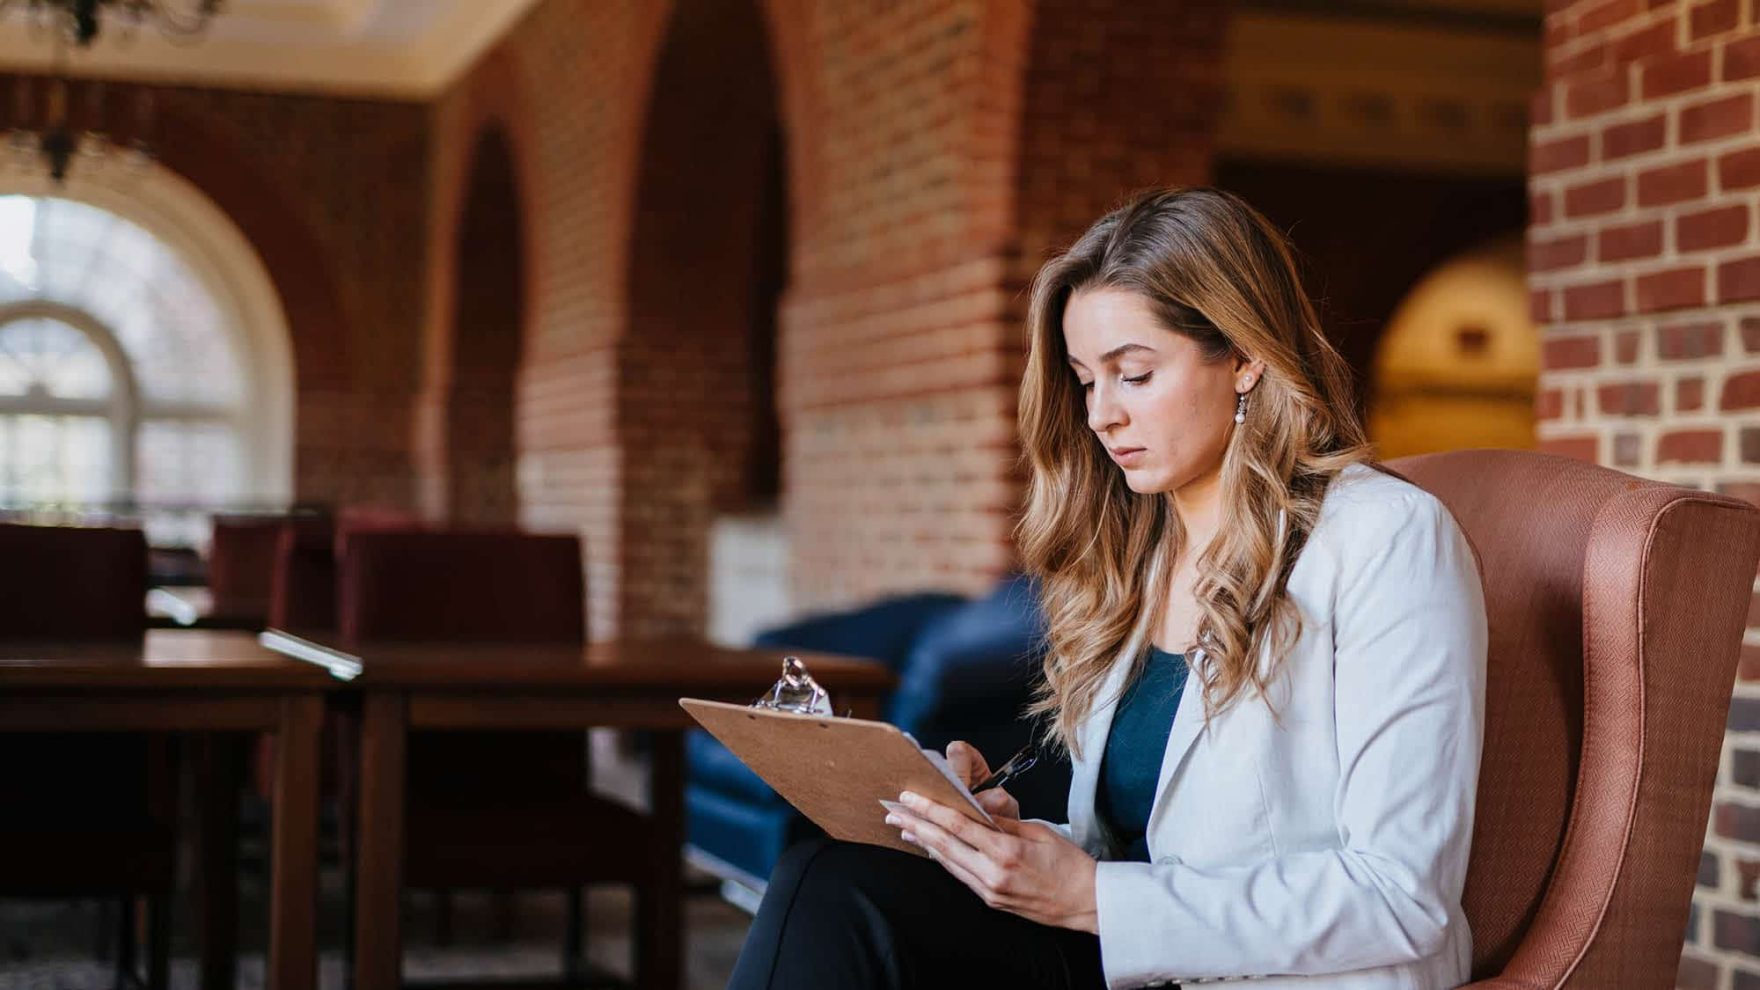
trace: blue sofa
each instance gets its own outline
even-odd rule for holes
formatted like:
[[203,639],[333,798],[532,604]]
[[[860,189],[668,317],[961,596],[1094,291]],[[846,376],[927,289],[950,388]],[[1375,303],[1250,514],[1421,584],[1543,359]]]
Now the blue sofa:
[[[978,600],[945,593],[922,593],[890,598],[856,609],[809,618],[759,634],[755,646],[852,654],[881,660],[898,673],[899,684],[886,703],[883,718],[911,733],[924,746],[942,750],[954,738],[971,742],[995,765],[1029,741],[1032,726],[1021,716],[1040,666],[1043,620],[1030,578],[1015,575]],[[818,831],[714,739],[698,729],[686,738],[688,841],[695,861],[750,887],[759,887],[789,844]],[[1068,788],[1068,762],[1048,758],[1008,787],[1021,800],[1024,816],[1063,820]]]

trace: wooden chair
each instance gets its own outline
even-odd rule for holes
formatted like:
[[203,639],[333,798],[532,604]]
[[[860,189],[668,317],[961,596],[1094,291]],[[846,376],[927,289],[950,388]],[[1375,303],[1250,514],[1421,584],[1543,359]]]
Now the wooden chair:
[[[638,898],[650,897],[650,864],[656,859],[643,815],[590,792],[586,740],[581,732],[470,733],[415,733],[409,742],[405,883],[411,888],[566,888],[569,906],[563,965],[571,982],[583,976],[581,886],[594,881],[634,885]],[[346,531],[340,540],[339,618],[342,641],[584,643],[585,627],[581,549],[577,537],[535,535],[505,531],[433,531],[382,529]]]
[[1581,462],[1525,452],[1483,450],[1426,455],[1393,461],[1389,466],[1445,502],[1479,556],[1490,630],[1485,740],[1465,907],[1474,937],[1474,989],[1617,988],[1628,990],[1674,987],[1760,545],[1760,511],[1740,500],[1643,480]]
[[283,516],[215,516],[212,522],[212,536],[207,563],[208,585],[212,599],[211,624],[261,629],[268,621],[279,542],[289,519]]
[[339,549],[347,533],[374,530],[419,531],[426,527],[407,514],[379,508],[345,507],[336,515],[308,513],[291,516],[280,526],[270,581],[268,624],[277,628],[310,633],[322,637],[334,634],[337,628],[337,564]]
[[336,625],[336,564],[335,551],[336,531],[334,521],[327,515],[289,518],[280,526],[271,577],[268,626],[320,635],[334,632]]
[[[116,965],[117,985],[136,982],[135,904],[140,896],[147,901],[147,987],[157,990],[167,987],[176,841],[176,789],[169,742],[136,734],[32,734],[0,734],[0,894],[33,897],[116,897],[122,906]],[[11,640],[113,640],[141,637],[146,627],[147,546],[139,529],[56,527],[0,523],[0,634]]]

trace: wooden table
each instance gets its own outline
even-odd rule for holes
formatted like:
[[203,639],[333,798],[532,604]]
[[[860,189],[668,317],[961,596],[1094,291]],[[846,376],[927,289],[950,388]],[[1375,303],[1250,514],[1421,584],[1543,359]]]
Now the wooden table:
[[[140,731],[185,733],[270,732],[277,734],[271,850],[270,939],[267,977],[270,990],[313,990],[316,985],[316,944],[319,732],[324,712],[324,695],[338,683],[320,668],[265,650],[246,632],[152,629],[138,642],[0,642],[0,732]],[[217,942],[209,930],[203,944],[203,985],[230,984],[233,920],[227,916],[235,877],[209,871],[204,879],[206,911],[224,925]]]
[[[658,867],[663,890],[637,920],[637,982],[645,990],[673,990],[683,984],[682,848],[684,837],[682,730],[695,724],[676,702],[681,695],[747,703],[768,688],[780,675],[782,651],[724,649],[686,638],[598,643],[583,647],[511,645],[362,644],[349,649],[363,661],[365,671],[351,686],[364,690],[359,771],[360,801],[355,926],[354,990],[397,990],[401,980],[401,931],[399,925],[407,732],[424,729],[549,731],[608,727],[654,730],[651,770],[652,815],[664,849],[672,851]],[[877,716],[881,696],[893,686],[894,674],[877,662],[796,651],[831,695],[840,712]]]

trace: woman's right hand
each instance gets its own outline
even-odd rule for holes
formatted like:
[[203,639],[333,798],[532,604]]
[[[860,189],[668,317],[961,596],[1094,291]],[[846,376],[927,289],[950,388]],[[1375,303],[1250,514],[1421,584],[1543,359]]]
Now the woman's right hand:
[[[989,776],[992,772],[981,753],[974,747],[963,741],[954,741],[947,747],[946,758],[950,767],[966,784],[968,788],[975,786]],[[974,795],[979,806],[992,816],[1020,820],[1020,808],[1017,800],[1001,787],[994,787]]]

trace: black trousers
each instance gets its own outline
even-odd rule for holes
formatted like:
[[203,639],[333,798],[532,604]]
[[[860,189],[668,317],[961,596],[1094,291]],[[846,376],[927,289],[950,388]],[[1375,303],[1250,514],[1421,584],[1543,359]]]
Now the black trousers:
[[1052,990],[1105,990],[1097,936],[1043,925],[990,907],[933,860],[887,848],[816,838],[796,844],[779,861],[729,982],[729,990],[926,990],[1004,987]]

